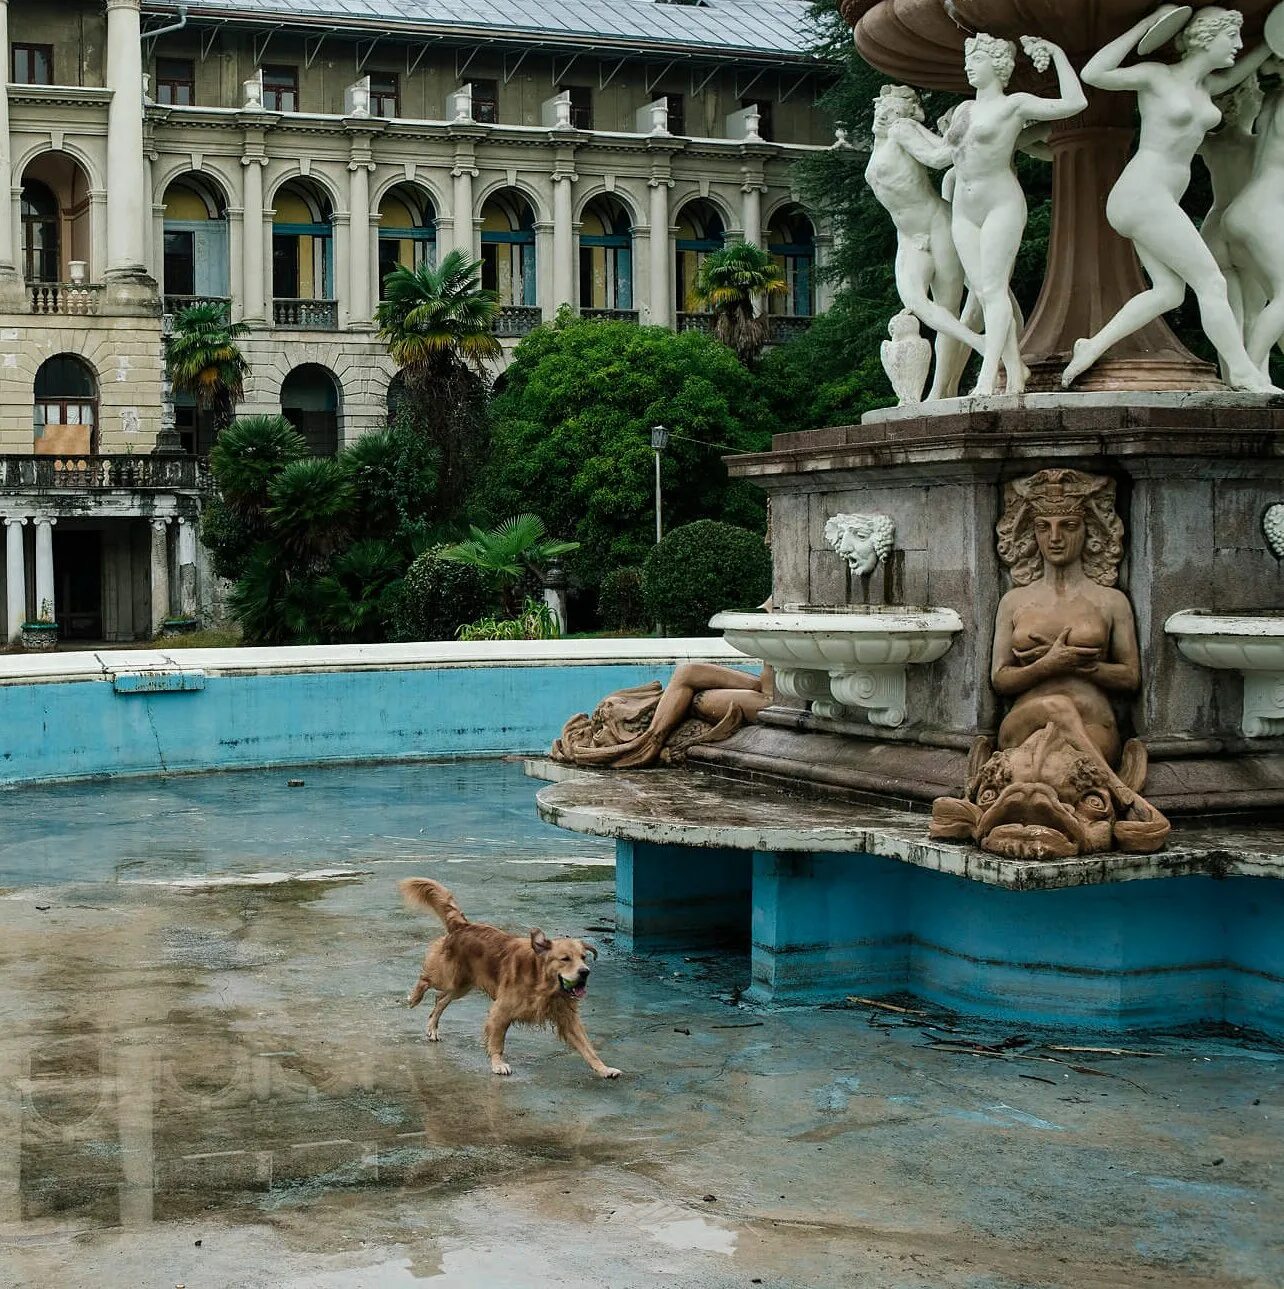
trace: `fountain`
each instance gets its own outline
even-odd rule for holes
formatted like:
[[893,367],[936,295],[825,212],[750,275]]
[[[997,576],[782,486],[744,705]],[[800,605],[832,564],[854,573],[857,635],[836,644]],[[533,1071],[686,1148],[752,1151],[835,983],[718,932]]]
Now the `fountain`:
[[[851,425],[778,436],[769,452],[727,460],[731,474],[759,484],[771,497],[775,610],[716,617],[731,645],[768,666],[763,675],[684,675],[674,692],[700,729],[658,774],[581,774],[539,793],[545,819],[618,841],[618,916],[623,941],[639,950],[725,943],[750,951],[752,998],[819,1002],[895,989],[1006,1019],[1127,1030],[1212,1020],[1284,1032],[1284,954],[1274,930],[1284,912],[1284,505],[1284,403],[1244,340],[1270,294],[1234,289],[1177,202],[1186,163],[1219,117],[1211,98],[1247,83],[1284,51],[1284,7],[1252,0],[1243,11],[1112,0],[847,0],[858,50],[877,68],[917,88],[976,91],[935,133],[910,88],[882,94],[870,181],[903,236],[897,276],[906,310],[927,327],[949,325],[926,402],[926,340],[905,356],[888,352],[902,402]],[[1054,169],[1053,228],[1044,290],[1018,340],[1003,264],[1025,202],[1009,181],[1014,148],[1047,149]],[[1227,380],[1183,349],[1161,317],[1192,287]],[[964,344],[986,355],[979,392],[953,398]],[[906,192],[928,193],[934,241],[922,240]],[[960,299],[942,230],[950,221],[969,295]],[[1148,172],[1158,156],[1168,167],[1166,191]],[[1007,222],[980,256],[990,216]]]

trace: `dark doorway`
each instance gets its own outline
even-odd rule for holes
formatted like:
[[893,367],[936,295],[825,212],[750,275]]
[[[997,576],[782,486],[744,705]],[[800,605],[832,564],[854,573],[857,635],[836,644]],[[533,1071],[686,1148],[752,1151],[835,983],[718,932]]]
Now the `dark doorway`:
[[56,595],[56,610],[63,640],[103,640],[102,595],[102,533],[95,531],[59,531],[55,529],[53,543]]

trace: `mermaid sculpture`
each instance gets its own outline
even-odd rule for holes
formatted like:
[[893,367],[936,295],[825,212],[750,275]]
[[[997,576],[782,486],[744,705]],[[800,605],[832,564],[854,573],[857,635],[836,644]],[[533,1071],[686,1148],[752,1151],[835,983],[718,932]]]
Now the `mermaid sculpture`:
[[931,836],[942,839],[972,839],[992,853],[1016,859],[1057,859],[1115,849],[1147,853],[1160,850],[1169,831],[1168,821],[1140,795],[1147,773],[1147,751],[1138,739],[1122,742],[1111,699],[1135,691],[1140,683],[1140,659],[1131,604],[1115,584],[1122,553],[1122,523],[1114,509],[1114,482],[1065,468],[1042,471],[1008,486],[1005,512],[998,526],[999,550],[1015,585],[1001,600],[996,619],[991,678],[995,691],[1013,701],[994,742],[984,737],[973,747],[965,798],[940,798],[934,803]]

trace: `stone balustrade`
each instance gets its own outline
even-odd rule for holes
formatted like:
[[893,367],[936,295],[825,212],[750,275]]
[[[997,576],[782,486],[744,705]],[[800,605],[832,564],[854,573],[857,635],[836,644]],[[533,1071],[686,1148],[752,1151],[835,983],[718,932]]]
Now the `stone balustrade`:
[[101,284],[76,283],[35,283],[28,286],[31,313],[38,315],[93,316],[98,314],[103,288]]
[[39,491],[97,491],[116,488],[175,491],[199,489],[203,482],[203,463],[193,456],[137,454],[85,455],[64,456],[0,456],[0,488]]

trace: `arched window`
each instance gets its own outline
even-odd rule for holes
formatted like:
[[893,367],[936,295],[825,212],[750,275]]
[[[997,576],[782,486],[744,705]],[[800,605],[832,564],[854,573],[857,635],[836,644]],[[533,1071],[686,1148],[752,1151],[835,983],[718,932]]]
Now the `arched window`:
[[306,329],[333,329],[337,324],[337,309],[335,305],[332,224],[333,210],[324,192],[313,181],[293,180],[283,186],[274,197],[273,246],[273,274],[274,320],[277,325]]
[[378,235],[378,261],[379,299],[385,298],[384,279],[398,267],[414,269],[425,263],[433,264],[436,259],[436,211],[430,197],[410,185],[400,184],[389,190],[380,203]]
[[537,303],[535,224],[534,210],[525,196],[514,190],[507,190],[489,198],[482,208],[482,278],[484,288],[498,291],[501,306],[535,307]]
[[291,371],[282,383],[281,392],[282,413],[307,441],[309,451],[316,456],[334,456],[338,453],[341,398],[339,385],[333,373],[320,364],[303,364]]
[[708,255],[722,249],[725,243],[725,226],[717,209],[709,201],[698,199],[685,205],[679,214],[677,238],[675,245],[676,305],[679,315],[704,311],[695,299],[694,290],[700,267]]
[[788,292],[771,298],[770,311],[775,314],[810,318],[815,312],[815,267],[816,253],[814,225],[806,214],[795,206],[777,214],[771,219],[768,231],[768,250],[776,260],[786,281]]
[[21,211],[23,230],[23,271],[26,282],[51,283],[60,281],[60,215],[58,202],[52,191],[42,182],[28,179],[22,184]]
[[85,361],[74,354],[58,354],[46,360],[37,371],[34,384],[34,452],[39,455],[81,455],[95,453],[98,448],[98,388],[95,374]]
[[616,198],[600,196],[591,201],[584,211],[581,225],[579,264],[579,296],[581,309],[631,313],[633,309],[633,229],[629,213]]
[[167,312],[174,312],[198,300],[223,300],[229,298],[228,225],[226,208],[221,194],[197,174],[183,175],[171,183],[165,191],[163,270]]

